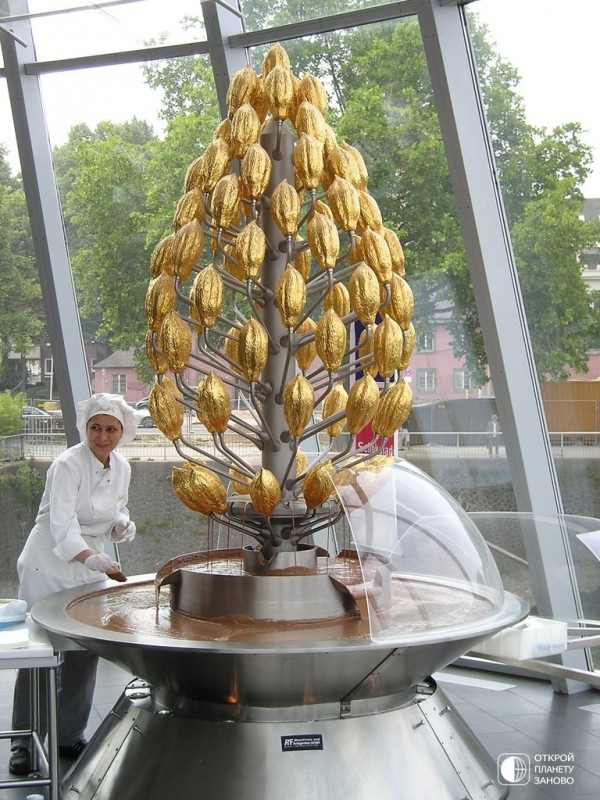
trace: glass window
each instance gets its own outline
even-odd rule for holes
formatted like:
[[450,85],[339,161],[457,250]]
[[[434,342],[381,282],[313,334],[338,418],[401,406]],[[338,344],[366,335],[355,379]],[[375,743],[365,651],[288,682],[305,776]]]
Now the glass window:
[[471,377],[468,371],[461,369],[454,369],[454,390],[459,391],[470,390],[472,387]]
[[47,377],[51,376],[53,373],[53,360],[50,356],[50,358],[45,358],[44,361],[44,376]]
[[422,352],[433,352],[435,349],[435,341],[434,334],[428,331],[424,331],[417,335],[417,343],[416,347],[417,351]]
[[127,376],[124,374],[113,374],[112,377],[112,393],[124,395],[127,390]]
[[436,387],[436,371],[433,369],[418,369],[416,374],[417,382],[417,389],[422,392],[434,392]]

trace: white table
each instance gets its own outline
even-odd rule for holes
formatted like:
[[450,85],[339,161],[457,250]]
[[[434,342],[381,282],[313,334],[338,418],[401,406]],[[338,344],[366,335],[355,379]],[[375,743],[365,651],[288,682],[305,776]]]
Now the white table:
[[[58,800],[59,778],[58,765],[57,718],[57,669],[60,657],[51,644],[46,631],[35,624],[28,615],[24,623],[0,629],[0,669],[31,669],[31,728],[24,731],[0,731],[0,738],[5,739],[17,736],[30,739],[33,763],[34,767],[43,767],[47,772],[47,777],[33,776],[17,780],[0,780],[0,788],[49,787],[49,800]],[[40,733],[40,680],[46,680],[48,741],[47,750],[43,744]],[[21,636],[28,631],[28,642],[22,646],[11,646],[11,640]]]

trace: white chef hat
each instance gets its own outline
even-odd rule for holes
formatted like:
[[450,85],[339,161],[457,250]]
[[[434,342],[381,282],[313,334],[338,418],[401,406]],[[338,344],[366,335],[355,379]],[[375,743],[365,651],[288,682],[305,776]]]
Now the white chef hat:
[[117,419],[123,425],[123,434],[119,444],[126,444],[135,438],[139,420],[132,409],[125,401],[121,395],[105,393],[98,393],[77,404],[77,428],[85,441],[87,424],[90,419],[97,415],[108,415]]

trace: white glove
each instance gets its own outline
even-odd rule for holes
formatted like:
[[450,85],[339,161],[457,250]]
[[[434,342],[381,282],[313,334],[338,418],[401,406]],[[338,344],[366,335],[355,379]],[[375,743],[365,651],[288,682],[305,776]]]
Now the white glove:
[[105,553],[97,553],[87,557],[83,565],[90,570],[105,573],[115,570],[115,564],[109,555]]
[[115,523],[111,536],[111,540],[118,543],[131,541],[135,538],[136,532],[136,526],[134,522],[126,518],[121,518]]

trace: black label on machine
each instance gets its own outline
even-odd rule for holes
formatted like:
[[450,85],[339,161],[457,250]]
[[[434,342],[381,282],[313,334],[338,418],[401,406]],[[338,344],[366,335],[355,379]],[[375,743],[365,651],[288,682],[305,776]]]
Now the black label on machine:
[[281,736],[282,751],[284,752],[304,750],[323,750],[323,738],[321,734],[305,734],[303,735]]

